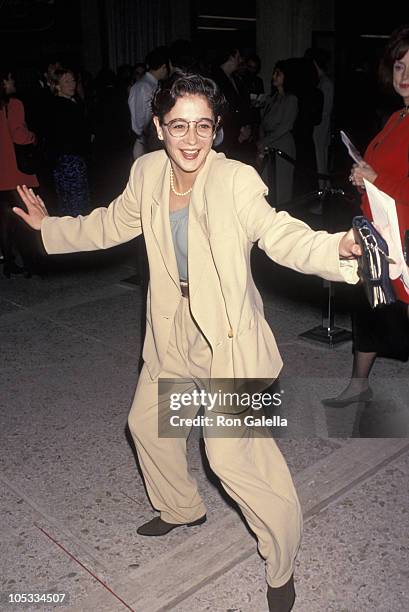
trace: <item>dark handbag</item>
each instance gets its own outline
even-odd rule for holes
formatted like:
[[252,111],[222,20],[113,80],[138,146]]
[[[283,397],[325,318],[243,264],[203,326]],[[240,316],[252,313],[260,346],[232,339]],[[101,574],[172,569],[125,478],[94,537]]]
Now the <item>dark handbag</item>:
[[14,143],[16,159],[17,166],[20,172],[30,175],[35,174],[39,169],[40,163],[38,147],[33,144],[28,144],[22,145]]
[[380,305],[385,304],[390,304],[396,301],[389,274],[389,263],[393,261],[389,258],[389,251],[387,243],[366,217],[362,216],[357,216],[353,218],[352,223],[355,239],[361,248],[363,254],[358,259],[358,273],[365,290],[366,295],[371,307],[375,308]]

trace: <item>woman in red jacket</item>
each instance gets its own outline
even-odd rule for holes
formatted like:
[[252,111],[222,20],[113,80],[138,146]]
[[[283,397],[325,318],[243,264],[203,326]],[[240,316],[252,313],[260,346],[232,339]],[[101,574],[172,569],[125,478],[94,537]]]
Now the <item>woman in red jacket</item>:
[[14,144],[26,145],[35,142],[35,135],[27,129],[25,121],[24,107],[21,101],[13,97],[16,91],[13,76],[9,69],[0,69],[0,157],[1,161],[0,168],[0,246],[3,256],[3,274],[10,279],[11,274],[23,273],[24,269],[18,266],[14,261],[15,239],[17,226],[15,216],[12,212],[12,206],[21,205],[15,191],[17,186],[23,183],[32,188],[39,186],[35,174],[25,174],[18,169]]
[[[365,154],[365,162],[353,166],[350,177],[352,184],[362,189],[364,178],[389,195],[395,200],[403,248],[405,231],[409,228],[409,24],[394,31],[386,48],[380,69],[380,75],[383,85],[400,96],[403,102],[403,108],[392,115],[382,130],[375,137],[369,145]],[[346,389],[336,398],[323,400],[324,405],[335,407],[344,407],[354,402],[369,400],[372,395],[368,380],[371,369],[377,356],[393,357],[407,362],[409,355],[409,296],[400,279],[392,281],[397,301],[393,304],[371,310],[368,304],[362,305],[353,315],[354,360],[351,380]],[[363,214],[371,219],[372,217],[367,194],[363,193],[361,205]]]

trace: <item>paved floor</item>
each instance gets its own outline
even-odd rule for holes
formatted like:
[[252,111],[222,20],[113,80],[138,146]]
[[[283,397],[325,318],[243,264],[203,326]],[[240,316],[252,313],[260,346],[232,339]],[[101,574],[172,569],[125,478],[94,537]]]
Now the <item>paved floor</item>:
[[[255,542],[209,472],[196,431],[189,440],[189,459],[208,509],[208,521],[203,527],[179,529],[160,540],[137,537],[136,527],[152,515],[126,434],[126,418],[136,382],[140,343],[139,332],[140,292],[120,282],[133,271],[132,245],[111,252],[53,259],[47,278],[0,280],[1,393],[1,509],[0,610],[57,609],[55,605],[10,604],[8,593],[67,593],[64,610],[133,610],[140,612],[206,610],[217,612],[262,612],[266,611],[263,565],[256,552]],[[323,409],[319,400],[340,390],[349,373],[351,362],[350,344],[331,349],[299,339],[298,334],[320,323],[320,281],[266,267],[263,258],[256,258],[256,272],[266,304],[266,314],[276,334],[286,364],[280,383],[285,398],[284,409],[292,426],[278,441],[296,480],[306,519],[304,539],[297,562],[297,612],[395,611],[409,609],[408,473],[409,469],[408,447],[407,364],[381,360],[376,363],[372,380],[376,398],[366,406],[354,405],[341,413]],[[348,298],[341,289],[339,303],[345,312]],[[337,323],[348,326],[348,315],[341,313]]]

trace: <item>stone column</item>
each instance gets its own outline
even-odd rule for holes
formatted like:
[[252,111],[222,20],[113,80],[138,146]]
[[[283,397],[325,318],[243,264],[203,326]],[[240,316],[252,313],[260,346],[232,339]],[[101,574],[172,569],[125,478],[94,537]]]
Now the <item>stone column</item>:
[[94,75],[101,69],[103,64],[101,50],[101,38],[98,0],[83,0],[80,3],[81,13],[82,47],[82,60],[84,67]]
[[269,91],[272,71],[276,60],[303,56],[305,51],[312,43],[312,34],[314,30],[325,31],[331,31],[334,27],[334,0],[257,0],[257,50],[262,62],[261,76],[264,80],[266,91]]
[[192,35],[191,28],[191,4],[190,0],[179,0],[176,2],[170,2],[171,12],[171,22],[169,25],[169,43],[177,39],[185,39],[190,40]]

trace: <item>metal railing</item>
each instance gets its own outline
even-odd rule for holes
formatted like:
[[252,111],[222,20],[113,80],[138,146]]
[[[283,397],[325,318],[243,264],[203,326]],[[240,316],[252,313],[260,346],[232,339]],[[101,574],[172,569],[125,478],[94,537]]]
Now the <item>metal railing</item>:
[[[339,214],[340,210],[334,203],[335,198],[342,200],[346,208],[350,208],[354,201],[347,195],[343,189],[330,187],[306,193],[301,196],[275,206],[278,211],[284,210],[296,216],[306,217],[312,202],[322,204],[319,216],[320,227],[315,229],[324,229],[330,233],[348,229],[348,227],[342,227],[342,214]],[[323,292],[321,324],[300,334],[301,338],[326,344],[330,348],[338,344],[351,340],[351,332],[335,325],[335,285],[329,281],[323,280]],[[267,174],[268,186],[273,188],[274,203],[278,199],[276,175],[276,159],[280,157],[295,166],[296,160],[278,148],[267,147],[260,172],[264,171],[267,164]],[[317,173],[317,179],[330,180],[330,175]]]

